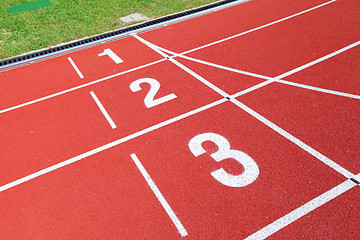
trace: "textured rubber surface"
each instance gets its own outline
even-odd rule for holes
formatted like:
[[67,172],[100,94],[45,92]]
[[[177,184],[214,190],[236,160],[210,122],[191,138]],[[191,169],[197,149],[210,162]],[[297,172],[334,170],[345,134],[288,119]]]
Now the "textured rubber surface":
[[305,1],[275,0],[278,6],[273,6],[273,1],[255,0],[246,3],[172,25],[0,73],[0,239],[228,239],[350,239],[359,237],[359,155],[360,124],[359,65],[360,32],[355,14],[360,4],[354,1]]

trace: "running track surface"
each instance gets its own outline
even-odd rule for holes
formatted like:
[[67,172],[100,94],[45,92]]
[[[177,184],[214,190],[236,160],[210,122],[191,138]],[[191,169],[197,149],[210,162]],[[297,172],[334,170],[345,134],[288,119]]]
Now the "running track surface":
[[1,137],[0,200],[0,239],[265,239],[359,239],[360,127],[360,45],[359,1],[351,0],[324,1],[254,0],[230,8],[95,47],[0,73],[0,133]]

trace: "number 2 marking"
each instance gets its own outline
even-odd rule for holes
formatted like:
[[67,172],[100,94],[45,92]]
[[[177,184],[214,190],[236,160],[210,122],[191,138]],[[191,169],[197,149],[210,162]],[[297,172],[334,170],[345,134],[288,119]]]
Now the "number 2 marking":
[[142,90],[140,86],[141,83],[148,83],[151,87],[149,91],[144,100],[145,106],[148,108],[150,108],[163,103],[171,100],[177,98],[177,96],[173,93],[157,99],[153,99],[160,88],[160,84],[157,80],[150,78],[143,78],[135,81],[130,84],[130,88],[132,92],[136,92]]
[[221,168],[210,173],[216,180],[225,185],[231,187],[242,187],[246,186],[250,184],[256,180],[259,174],[259,169],[256,163],[252,158],[242,151],[230,149],[230,144],[227,139],[220,135],[213,133],[204,133],[196,136],[190,140],[189,144],[189,148],[192,153],[197,157],[205,153],[206,152],[201,145],[204,141],[211,141],[218,146],[218,151],[210,155],[215,161],[219,162],[223,160],[231,158],[234,159],[241,164],[244,168],[244,172],[239,175],[233,175],[228,173],[223,169]]

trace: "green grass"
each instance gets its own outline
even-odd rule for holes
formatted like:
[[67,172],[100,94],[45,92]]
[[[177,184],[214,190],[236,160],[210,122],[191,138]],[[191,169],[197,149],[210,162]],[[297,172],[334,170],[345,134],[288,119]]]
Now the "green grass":
[[33,0],[1,0],[0,13],[0,60],[31,51],[86,37],[121,28],[126,26],[118,18],[137,12],[141,13],[151,18],[155,18],[210,3],[216,0],[50,0],[53,6],[33,11],[10,14],[7,13],[7,7],[15,5],[35,1]]

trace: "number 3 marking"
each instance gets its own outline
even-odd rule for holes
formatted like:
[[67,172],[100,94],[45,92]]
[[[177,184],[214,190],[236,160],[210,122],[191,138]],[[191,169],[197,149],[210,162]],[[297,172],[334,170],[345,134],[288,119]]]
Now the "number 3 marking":
[[259,169],[256,163],[252,158],[242,151],[230,149],[230,144],[227,139],[218,134],[212,133],[203,133],[192,138],[189,143],[189,148],[192,153],[197,157],[205,153],[206,152],[201,145],[204,141],[211,141],[215,143],[218,147],[218,151],[210,155],[215,161],[219,162],[223,160],[231,158],[234,159],[244,166],[244,170],[243,174],[238,175],[233,175],[228,173],[223,169],[221,168],[212,172],[211,174],[216,180],[225,185],[231,187],[242,187],[246,186],[250,184],[256,180],[259,174]]
[[130,84],[130,88],[132,92],[136,92],[141,90],[140,84],[142,83],[146,83],[150,84],[151,87],[149,91],[144,100],[145,106],[148,108],[150,108],[163,103],[171,100],[177,98],[177,96],[173,93],[157,99],[153,99],[160,88],[160,84],[157,80],[150,78],[143,78],[135,81]]

